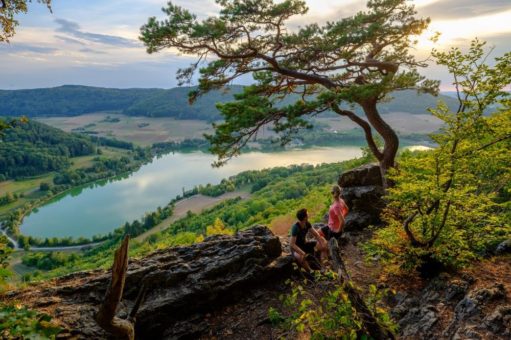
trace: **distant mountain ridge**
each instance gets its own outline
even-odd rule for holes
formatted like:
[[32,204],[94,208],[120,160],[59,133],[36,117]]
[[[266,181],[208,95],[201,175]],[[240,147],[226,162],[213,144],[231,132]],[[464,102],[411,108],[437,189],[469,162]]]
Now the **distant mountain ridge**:
[[[188,104],[188,93],[194,88],[190,87],[178,87],[170,89],[144,89],[140,88],[126,89],[105,88],[74,85],[65,85],[60,87],[18,90],[0,90],[0,116],[20,116],[24,115],[29,117],[50,116],[75,116],[88,113],[109,111],[122,113],[130,116],[173,117],[177,119],[195,119],[213,121],[221,118],[219,113],[215,106],[217,102],[225,102],[233,100],[233,95],[242,91],[243,85],[233,85],[224,91],[212,91],[199,98],[192,106]],[[379,105],[380,111],[384,113],[393,112],[407,112],[413,114],[427,113],[427,108],[435,106],[438,99],[442,99],[451,107],[455,107],[455,100],[449,96],[441,95],[437,98],[426,94],[418,95],[413,91],[401,91],[393,94],[394,100]],[[291,98],[285,102],[293,102]]]

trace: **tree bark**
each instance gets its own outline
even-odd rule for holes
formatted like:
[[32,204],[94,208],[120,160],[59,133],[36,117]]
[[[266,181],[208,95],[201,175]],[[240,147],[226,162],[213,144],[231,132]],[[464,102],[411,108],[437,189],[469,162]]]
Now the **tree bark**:
[[369,122],[383,139],[384,141],[383,156],[379,162],[382,174],[382,178],[384,182],[384,185],[386,185],[385,177],[388,169],[389,169],[395,166],[395,159],[399,146],[399,139],[396,133],[381,117],[376,107],[377,101],[376,99],[371,99],[360,103],[364,111]]
[[335,238],[331,238],[329,242],[329,250],[335,272],[337,272],[340,283],[344,286],[344,289],[348,296],[352,305],[360,316],[361,316],[365,329],[371,337],[377,340],[396,339],[393,333],[379,324],[374,316],[367,306],[367,305],[359,292],[352,283],[351,280],[341,256],[337,240]]
[[112,267],[112,277],[103,302],[96,316],[96,320],[101,327],[113,335],[120,338],[134,340],[135,336],[135,325],[136,314],[141,304],[145,294],[145,285],[143,284],[128,319],[121,319],[115,315],[123,294],[128,264],[129,236],[126,236],[123,241],[120,247],[116,250]]

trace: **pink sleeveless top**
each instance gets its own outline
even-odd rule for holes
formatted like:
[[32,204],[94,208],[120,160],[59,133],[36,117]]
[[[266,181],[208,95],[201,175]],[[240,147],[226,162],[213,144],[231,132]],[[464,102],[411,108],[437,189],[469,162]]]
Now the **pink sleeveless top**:
[[334,202],[330,207],[329,212],[329,216],[328,225],[331,231],[336,233],[340,231],[341,231],[341,227],[339,217],[341,214],[344,218],[347,214],[348,210],[346,203],[341,199],[338,201],[334,201]]

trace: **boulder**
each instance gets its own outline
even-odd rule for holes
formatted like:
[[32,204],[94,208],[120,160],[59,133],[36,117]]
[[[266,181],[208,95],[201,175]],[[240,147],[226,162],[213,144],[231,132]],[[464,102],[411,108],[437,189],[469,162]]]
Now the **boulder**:
[[[287,278],[292,273],[292,259],[288,256],[282,256],[281,241],[264,226],[256,226],[232,236],[220,235],[209,237],[204,242],[185,247],[171,248],[160,250],[142,259],[130,261],[128,270],[123,298],[118,313],[121,317],[130,311],[143,282],[147,289],[145,299],[137,315],[137,320],[135,325],[137,338],[147,339],[193,337],[208,327],[202,321],[201,315],[236,300],[255,287]],[[111,274],[107,271],[97,271],[75,274],[23,291],[10,294],[9,299],[27,301],[28,306],[47,312],[54,317],[66,330],[62,337],[89,338],[104,338],[109,336],[94,322],[94,316],[104,296]],[[196,322],[189,322],[194,319],[200,320]]]
[[496,251],[495,251],[497,255],[510,254],[511,252],[511,239],[509,239],[502,242],[497,246]]
[[434,306],[430,305],[425,306],[420,308],[411,308],[405,316],[399,321],[400,333],[404,338],[413,338],[417,336],[417,334],[421,334],[429,338],[432,334],[432,330],[437,323],[439,319],[439,312]]
[[478,337],[483,338],[485,333],[491,333],[495,334],[494,329],[505,326],[507,322],[506,318],[508,311],[507,307],[496,310],[500,313],[494,313],[484,318],[484,312],[487,306],[497,301],[505,301],[506,297],[506,291],[503,284],[497,283],[489,287],[478,288],[468,293],[456,306],[454,310],[454,316],[451,322],[445,331],[443,335],[450,338],[476,338]]
[[369,186],[382,186],[382,180],[380,168],[378,164],[368,164],[347,171],[343,173],[340,177],[338,182],[339,186],[344,187]]
[[341,194],[350,209],[350,211],[346,218],[345,230],[360,230],[370,225],[376,225],[381,223],[380,216],[381,211],[385,207],[385,203],[382,198],[384,192],[380,170],[380,167],[376,164],[368,164],[345,172],[338,178],[338,183],[341,188]]

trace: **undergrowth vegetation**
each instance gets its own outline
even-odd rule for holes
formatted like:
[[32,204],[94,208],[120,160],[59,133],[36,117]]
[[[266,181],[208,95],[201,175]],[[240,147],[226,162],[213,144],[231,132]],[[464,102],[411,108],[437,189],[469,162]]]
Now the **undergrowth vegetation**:
[[[313,339],[370,339],[364,328],[362,317],[353,306],[343,285],[338,284],[337,274],[333,272],[327,272],[323,274],[316,272],[313,281],[306,280],[300,281],[288,279],[287,283],[291,288],[289,293],[279,296],[283,306],[278,309],[270,307],[268,311],[269,318],[273,325],[288,331],[305,335]],[[379,324],[395,333],[397,328],[381,301],[388,295],[392,293],[387,290],[380,290],[374,285],[369,285],[368,291],[365,297],[366,303],[370,311],[376,318]]]

